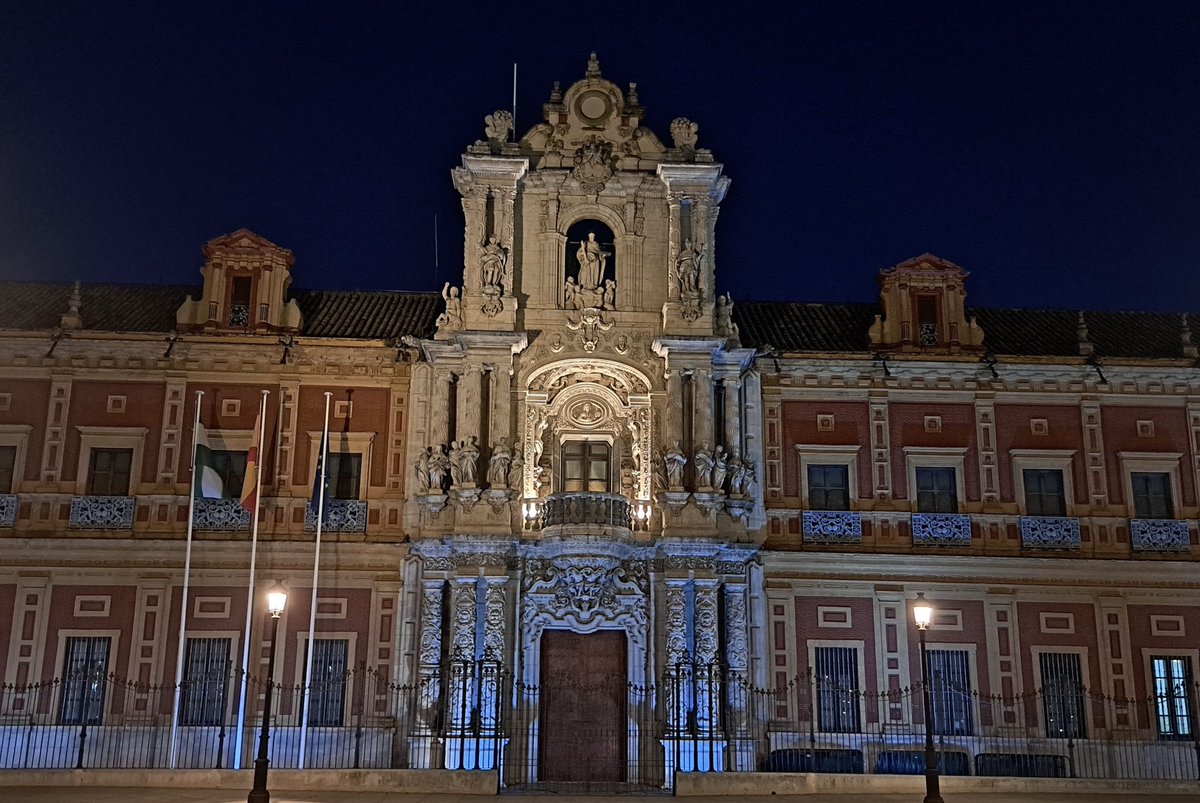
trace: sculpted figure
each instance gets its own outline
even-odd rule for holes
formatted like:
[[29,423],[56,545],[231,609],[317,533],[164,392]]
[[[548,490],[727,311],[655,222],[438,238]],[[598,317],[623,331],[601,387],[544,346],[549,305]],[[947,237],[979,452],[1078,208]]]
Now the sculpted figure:
[[729,494],[732,496],[738,496],[742,495],[742,486],[744,482],[745,472],[740,453],[735,451],[728,463],[727,470],[729,481]]
[[432,453],[432,447],[428,447],[420,453],[417,460],[413,464],[418,494],[427,494],[430,490],[430,460]]
[[603,302],[603,308],[610,310],[615,309],[615,280],[608,279],[604,281]]
[[579,265],[578,283],[583,289],[594,290],[601,285],[605,272],[608,255],[600,243],[596,241],[594,232],[589,232],[586,239],[581,241],[577,254]]
[[445,454],[446,444],[440,444],[439,446],[431,450],[429,461],[429,490],[436,493],[441,493],[445,486],[446,477],[450,467],[450,462]]
[[513,127],[513,120],[511,112],[504,110],[498,110],[485,117],[485,135],[489,141],[506,142]]
[[711,477],[711,486],[719,491],[723,489],[727,474],[727,465],[729,456],[723,446],[717,446],[714,453],[714,462]]
[[524,463],[519,440],[513,447],[513,457],[511,461],[507,476],[507,483],[509,487],[515,489],[519,492],[523,493],[523,469]]
[[665,452],[663,458],[668,487],[673,488],[683,488],[683,472],[687,462],[687,458],[680,449],[679,441],[675,441],[671,447]]
[[512,453],[507,438],[502,438],[494,447],[488,463],[488,485],[493,488],[503,488],[507,485],[509,468],[512,462]]
[[574,277],[568,277],[565,283],[564,306],[568,309],[581,309],[582,307],[579,295],[579,287]]
[[459,450],[459,474],[462,484],[470,486],[476,483],[480,451],[475,442],[475,437],[460,441]]
[[436,321],[437,328],[456,329],[462,327],[463,321],[460,293],[458,287],[453,287],[447,282],[444,286],[442,294],[446,309],[439,316]]
[[681,296],[688,297],[700,295],[700,262],[702,257],[703,249],[697,250],[693,247],[691,239],[687,239],[676,261],[676,268]]
[[449,452],[448,459],[452,487],[456,487],[463,484],[462,475],[462,452],[460,446],[461,441],[452,441]]
[[696,453],[694,457],[694,463],[696,471],[696,488],[712,488],[712,472],[714,465],[713,453],[709,450],[707,441],[702,446]]
[[488,242],[484,245],[481,260],[481,284],[485,287],[502,287],[505,278],[507,262],[507,254],[504,248],[498,244],[498,239],[494,235],[488,238]]
[[739,334],[737,326],[732,320],[733,302],[730,293],[717,296],[714,315],[714,332],[719,336],[729,338],[735,337]]

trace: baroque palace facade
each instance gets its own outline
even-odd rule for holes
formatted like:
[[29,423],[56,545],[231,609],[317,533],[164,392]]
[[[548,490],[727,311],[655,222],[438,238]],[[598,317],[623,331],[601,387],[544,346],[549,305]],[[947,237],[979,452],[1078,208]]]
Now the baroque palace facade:
[[[324,529],[316,620],[317,678],[336,689],[337,674],[361,667],[395,687],[416,688],[409,746],[391,746],[386,766],[492,767],[502,743],[529,777],[627,776],[638,759],[672,769],[754,770],[779,749],[820,746],[818,734],[911,733],[925,720],[907,693],[922,677],[910,607],[919,591],[934,603],[929,666],[962,696],[934,717],[943,745],[978,756],[988,736],[1048,740],[1008,751],[1053,754],[1052,737],[1193,740],[1200,603],[1196,528],[1200,482],[1200,374],[1188,316],[970,308],[964,269],[928,254],[881,271],[879,304],[736,303],[717,293],[716,222],[730,181],[686,118],[671,122],[669,146],[644,125],[635,84],[624,90],[602,77],[594,55],[583,79],[550,95],[543,121],[514,142],[509,115],[497,111],[452,174],[465,214],[464,275],[440,293],[291,291],[293,253],[245,229],[206,244],[200,286],[0,284],[0,672],[6,685],[2,723],[120,725],[132,710],[170,722],[171,702],[137,705],[138,690],[171,683],[176,667],[196,396],[231,499],[197,501],[184,683],[222,666],[233,680],[198,726],[225,723],[237,710],[251,528],[237,497],[262,391],[268,394],[257,566],[260,589],[278,580],[293,592],[281,625],[276,682],[302,684],[314,542],[309,501],[329,393],[332,514]],[[398,717],[395,696],[323,691],[317,724],[333,729]],[[555,746],[600,729],[644,736],[597,755],[590,770]],[[567,694],[616,679],[621,688],[655,689],[676,679],[645,719],[626,701]],[[71,686],[80,669],[130,681],[122,696]],[[265,616],[256,601],[249,675],[266,672]],[[1067,685],[1118,703],[1094,707],[1079,692],[1030,703],[1020,696]],[[489,664],[543,699],[526,703],[476,667]],[[299,709],[285,698],[278,723],[295,726]],[[502,723],[532,723],[523,747]],[[836,743],[868,757],[872,748],[861,739]]]

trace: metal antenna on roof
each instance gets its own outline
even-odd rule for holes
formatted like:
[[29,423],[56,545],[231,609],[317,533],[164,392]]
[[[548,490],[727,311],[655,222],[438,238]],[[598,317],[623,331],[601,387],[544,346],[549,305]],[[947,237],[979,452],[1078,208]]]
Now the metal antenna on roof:
[[438,270],[439,266],[438,259],[438,235],[437,214],[435,213],[433,217],[434,247],[434,287],[437,288],[438,276]]
[[512,129],[514,140],[517,138],[516,118],[517,92],[517,63],[514,62],[513,67],[513,81],[512,104]]

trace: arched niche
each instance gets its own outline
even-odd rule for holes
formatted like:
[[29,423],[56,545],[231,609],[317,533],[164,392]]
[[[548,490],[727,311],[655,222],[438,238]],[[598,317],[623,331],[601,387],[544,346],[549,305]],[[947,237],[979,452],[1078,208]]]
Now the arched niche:
[[570,225],[566,232],[564,263],[564,276],[563,305],[569,309],[599,308],[608,309],[614,308],[616,303],[616,285],[618,274],[618,253],[617,240],[612,228],[603,221],[593,218],[583,218]]

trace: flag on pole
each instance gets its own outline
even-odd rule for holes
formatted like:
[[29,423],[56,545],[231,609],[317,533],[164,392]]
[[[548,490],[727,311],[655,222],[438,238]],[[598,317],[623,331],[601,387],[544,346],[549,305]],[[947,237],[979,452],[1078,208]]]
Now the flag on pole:
[[313,490],[309,505],[309,510],[315,522],[323,512],[328,517],[330,494],[329,490],[330,480],[326,467],[328,454],[328,429],[323,431],[321,444],[317,459],[313,483]]
[[202,424],[197,423],[195,437],[195,462],[193,474],[193,498],[197,499],[212,498],[223,498],[224,494],[223,480],[216,466],[215,456],[209,444],[207,432]]
[[252,441],[247,454],[246,466],[243,483],[240,494],[241,506],[248,511],[252,519],[256,516],[257,500],[257,486],[260,460],[259,449],[263,424],[261,410],[256,419]]

